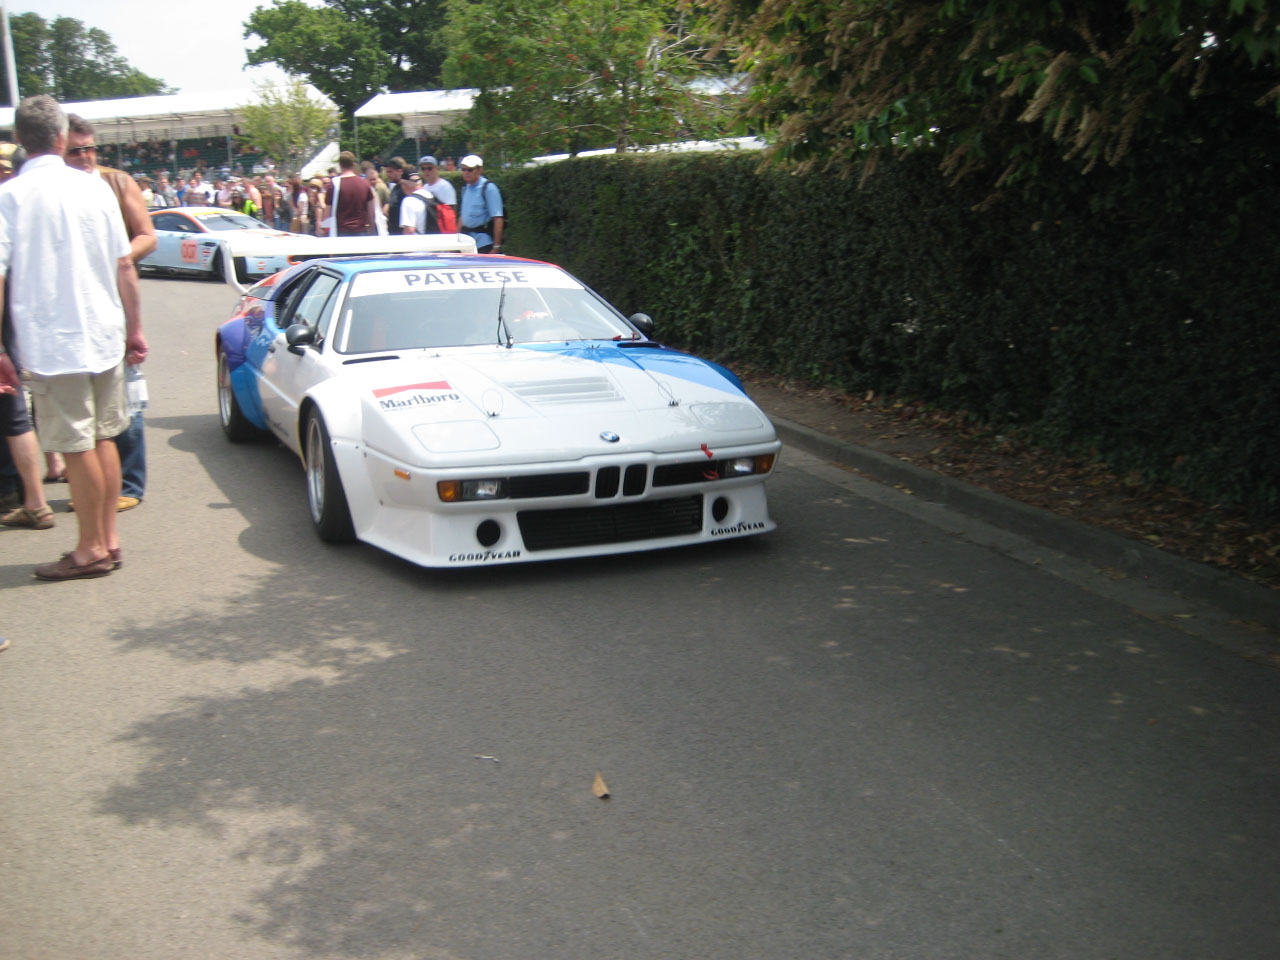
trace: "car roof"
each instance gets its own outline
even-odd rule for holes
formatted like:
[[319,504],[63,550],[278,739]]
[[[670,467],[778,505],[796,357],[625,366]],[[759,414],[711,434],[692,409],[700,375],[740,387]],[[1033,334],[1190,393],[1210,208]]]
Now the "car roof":
[[184,214],[197,217],[212,215],[241,214],[243,212],[228,208],[208,206],[181,206],[177,207],[158,208],[147,211],[153,217],[159,214],[174,213]]
[[417,269],[427,270],[434,269],[468,267],[476,269],[495,269],[505,265],[518,264],[555,266],[536,260],[498,255],[451,253],[437,253],[427,254],[410,252],[406,253],[371,254],[326,258],[324,262],[348,278],[359,273],[378,271]]

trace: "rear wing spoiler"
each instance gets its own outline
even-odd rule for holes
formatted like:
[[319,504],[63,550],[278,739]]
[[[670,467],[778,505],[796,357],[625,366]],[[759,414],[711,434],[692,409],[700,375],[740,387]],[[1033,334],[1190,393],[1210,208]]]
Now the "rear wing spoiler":
[[224,279],[242,294],[248,289],[239,279],[235,265],[236,259],[269,258],[286,256],[291,264],[317,258],[393,253],[474,253],[478,250],[473,238],[463,234],[441,234],[329,237],[317,237],[304,235],[274,236],[222,234],[219,254],[222,258]]

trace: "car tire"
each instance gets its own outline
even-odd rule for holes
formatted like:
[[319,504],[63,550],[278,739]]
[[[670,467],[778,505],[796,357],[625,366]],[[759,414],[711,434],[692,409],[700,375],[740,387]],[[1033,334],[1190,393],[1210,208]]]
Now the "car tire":
[[333,453],[328,431],[318,410],[313,409],[307,414],[304,430],[305,469],[308,503],[314,527],[319,538],[328,542],[342,542],[354,539],[354,530],[349,507]]
[[261,437],[264,433],[245,417],[237,399],[230,378],[230,366],[225,350],[219,345],[217,364],[217,397],[220,422],[227,439],[233,442],[247,442]]
[[216,249],[210,264],[210,274],[212,278],[220,282],[225,282],[225,269],[221,249]]

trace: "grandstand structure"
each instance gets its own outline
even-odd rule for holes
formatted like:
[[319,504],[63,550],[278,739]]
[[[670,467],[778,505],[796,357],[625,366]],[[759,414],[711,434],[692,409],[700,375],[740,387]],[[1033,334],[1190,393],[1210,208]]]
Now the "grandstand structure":
[[[264,158],[238,139],[239,129],[244,120],[242,106],[255,103],[260,98],[255,90],[225,90],[217,91],[82,102],[62,104],[66,112],[77,114],[93,124],[99,149],[99,162],[134,173],[153,175],[161,171],[173,174],[203,168],[213,174],[236,171],[251,174]],[[14,107],[0,107],[0,137],[13,141]],[[336,122],[337,108],[327,97],[308,85],[310,96],[333,110]]]
[[[238,141],[239,128],[243,121],[242,106],[256,102],[257,94],[251,90],[230,90],[62,104],[67,112],[80,115],[94,125],[101,163],[136,173],[153,175],[163,170],[172,176],[198,168],[217,174],[223,172],[252,173],[264,158]],[[396,119],[402,127],[403,139],[394,145],[373,145],[373,150],[385,156],[400,154],[413,161],[424,153],[443,149],[439,136],[445,125],[467,114],[478,90],[438,90],[377,95],[355,111],[355,138],[359,149],[361,119]],[[13,140],[13,107],[0,107],[0,138]],[[310,95],[337,111],[330,100],[308,85]]]

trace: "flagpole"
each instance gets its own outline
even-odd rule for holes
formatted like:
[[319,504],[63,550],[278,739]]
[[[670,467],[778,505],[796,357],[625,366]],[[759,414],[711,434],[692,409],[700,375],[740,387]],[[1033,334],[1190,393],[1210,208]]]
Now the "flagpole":
[[0,19],[3,23],[3,48],[6,62],[8,89],[12,106],[16,108],[19,101],[16,64],[8,12],[6,3],[0,2]]

